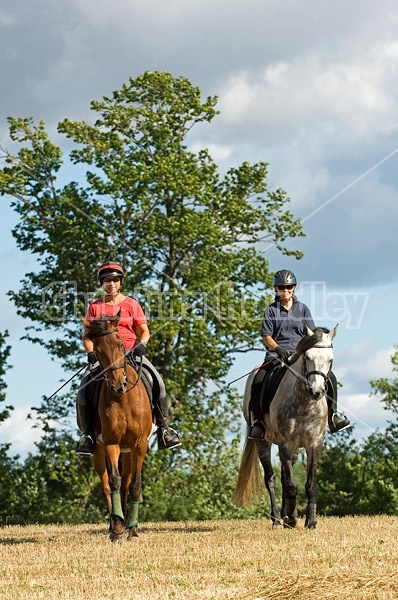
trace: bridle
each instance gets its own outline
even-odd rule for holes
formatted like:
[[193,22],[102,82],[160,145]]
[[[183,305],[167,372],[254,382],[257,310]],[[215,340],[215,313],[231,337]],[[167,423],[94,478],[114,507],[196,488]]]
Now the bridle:
[[[332,366],[333,360],[331,360],[327,374],[318,370],[307,371],[306,362],[306,351],[303,354],[303,375],[291,368],[291,366],[285,363],[285,365],[288,369],[296,378],[305,383],[307,390],[311,390],[311,385],[308,379],[310,375],[319,375],[323,377],[326,383],[328,382],[330,373]],[[333,344],[325,345],[319,345],[317,344],[308,349],[316,348],[325,349],[329,349],[333,348]]]
[[[328,382],[330,373],[332,366],[333,360],[330,361],[329,369],[327,373],[317,370],[307,371],[306,360],[306,353],[304,353],[303,358],[303,373],[307,389],[311,388],[308,378],[312,375],[319,375],[323,377],[326,383]],[[328,345],[315,345],[310,348],[330,349],[334,347],[332,344]]]
[[[129,383],[131,387],[124,391],[120,392],[113,390],[116,395],[122,395],[126,393],[137,386],[141,378],[142,358],[139,367],[137,380],[134,382],[130,381],[127,376],[127,365],[126,354],[124,354],[124,359],[122,364],[113,365],[113,363],[107,367],[103,369],[100,364],[102,370],[100,375],[104,377],[105,382],[109,388],[111,384],[109,377],[107,375],[108,372],[123,369],[123,375],[125,383]],[[112,329],[106,330],[95,336],[97,337],[102,337],[114,333],[120,333],[116,327]]]

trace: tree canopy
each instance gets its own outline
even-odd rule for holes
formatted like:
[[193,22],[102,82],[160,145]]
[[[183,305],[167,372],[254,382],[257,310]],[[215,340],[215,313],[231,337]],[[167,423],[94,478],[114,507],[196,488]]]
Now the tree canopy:
[[200,91],[184,77],[174,78],[168,73],[148,72],[135,79],[131,79],[118,91],[90,105],[96,116],[90,123],[62,120],[57,129],[72,143],[69,158],[79,174],[86,168],[85,175],[60,187],[58,182],[64,160],[61,148],[50,141],[43,122],[36,125],[32,118],[9,118],[11,139],[21,147],[16,154],[4,153],[5,166],[0,172],[0,192],[10,197],[20,220],[13,232],[18,248],[36,255],[39,271],[25,274],[21,289],[10,293],[19,313],[29,320],[27,338],[43,345],[70,370],[82,357],[79,320],[97,289],[96,271],[103,260],[119,260],[127,274],[125,288],[142,302],[150,321],[152,340],[150,346],[151,360],[164,376],[176,405],[191,394],[203,393],[209,382],[218,382],[227,374],[235,353],[255,348],[265,294],[270,282],[268,263],[258,247],[264,241],[275,244],[282,252],[300,257],[300,252],[287,250],[283,245],[287,239],[303,234],[300,221],[285,209],[289,198],[284,190],[269,190],[267,184],[267,164],[263,162],[232,167],[222,176],[207,150],[191,151],[188,145],[188,136],[194,126],[211,122],[216,115],[216,97],[209,97],[202,103]]
[[[171,455],[151,459],[146,466],[146,484],[158,485],[159,469],[154,461],[171,462],[187,478],[195,467],[198,474],[215,461],[228,465],[239,450],[236,436],[241,424],[240,400],[235,389],[227,386],[224,380],[237,354],[259,347],[260,323],[271,281],[268,262],[261,250],[265,243],[274,245],[284,254],[301,258],[301,251],[288,249],[287,240],[303,235],[301,223],[286,207],[289,199],[285,190],[268,188],[268,163],[262,162],[233,166],[222,173],[207,149],[193,150],[189,143],[193,127],[208,127],[217,115],[217,97],[201,98],[201,92],[184,77],[174,78],[170,73],[147,72],[91,105],[93,119],[79,122],[63,119],[58,125],[58,136],[65,138],[62,147],[51,140],[44,122],[35,123],[33,117],[9,117],[10,136],[17,152],[3,151],[3,167],[0,171],[0,193],[9,198],[20,219],[12,233],[20,249],[37,257],[37,269],[24,275],[20,289],[9,291],[18,313],[27,320],[26,338],[45,347],[52,357],[61,361],[66,371],[77,369],[84,359],[81,318],[98,291],[97,268],[105,260],[118,260],[126,273],[124,292],[137,298],[148,316],[151,334],[147,355],[164,377],[175,424],[183,434],[183,448]],[[68,418],[74,411],[75,396],[71,393],[43,400],[38,412],[48,432],[54,419]]]
[[[398,414],[398,376],[393,379],[392,381],[387,378],[381,378],[377,380],[373,380],[370,382],[373,394],[377,394],[380,398],[380,401],[384,404],[386,409],[389,409]],[[393,367],[393,371],[398,374],[398,345],[394,345],[395,351],[391,358],[391,362]]]

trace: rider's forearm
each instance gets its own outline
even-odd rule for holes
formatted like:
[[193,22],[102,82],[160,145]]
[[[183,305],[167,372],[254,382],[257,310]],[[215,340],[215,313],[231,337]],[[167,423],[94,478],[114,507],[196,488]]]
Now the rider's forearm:
[[88,353],[94,351],[94,348],[92,340],[90,340],[86,339],[88,340],[83,340],[83,344],[86,351],[86,353]]
[[278,345],[272,337],[268,335],[264,335],[263,338],[264,345],[271,351],[274,351],[275,349]]

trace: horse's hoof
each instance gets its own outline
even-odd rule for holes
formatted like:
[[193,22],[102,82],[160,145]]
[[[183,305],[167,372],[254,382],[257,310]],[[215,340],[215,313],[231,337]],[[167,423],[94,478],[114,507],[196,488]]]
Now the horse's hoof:
[[297,523],[297,519],[286,519],[283,524],[284,528],[292,529],[296,527]]
[[126,531],[125,531],[121,534],[116,534],[112,532],[109,535],[110,540],[113,542],[123,542],[127,540],[128,536],[128,532]]
[[131,540],[136,539],[139,537],[137,527],[132,527],[128,529],[128,540]]
[[282,527],[282,524],[280,520],[273,520],[272,524],[272,528],[278,529]]

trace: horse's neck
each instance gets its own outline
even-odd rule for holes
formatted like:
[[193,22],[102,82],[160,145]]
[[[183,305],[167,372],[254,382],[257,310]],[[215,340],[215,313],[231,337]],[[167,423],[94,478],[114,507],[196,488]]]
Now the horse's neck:
[[300,355],[290,368],[289,367],[288,372],[292,381],[293,390],[297,389],[298,391],[301,387],[305,387],[304,366],[304,359],[303,355]]
[[304,371],[304,358],[302,354],[296,358],[296,360],[289,366],[291,367],[287,370],[296,378],[302,376]]

